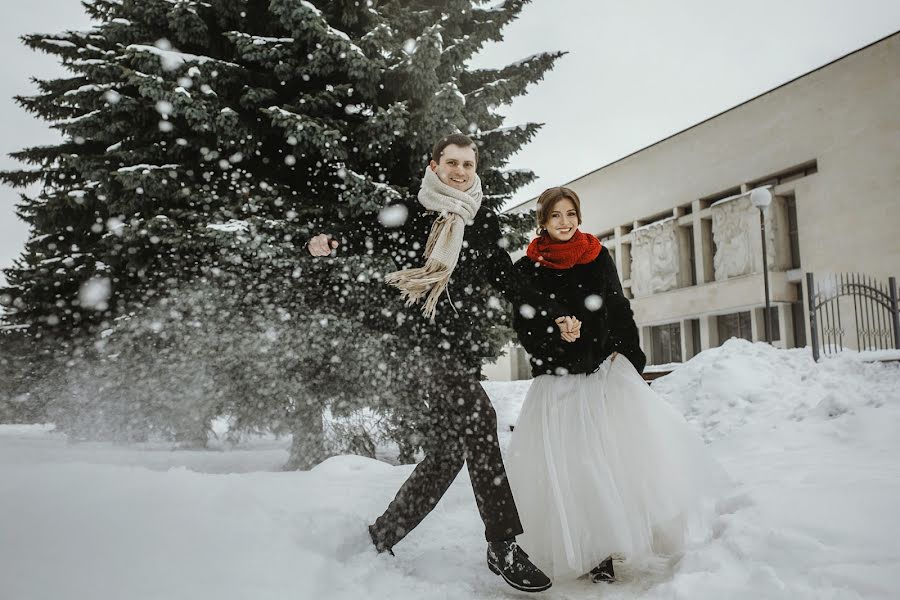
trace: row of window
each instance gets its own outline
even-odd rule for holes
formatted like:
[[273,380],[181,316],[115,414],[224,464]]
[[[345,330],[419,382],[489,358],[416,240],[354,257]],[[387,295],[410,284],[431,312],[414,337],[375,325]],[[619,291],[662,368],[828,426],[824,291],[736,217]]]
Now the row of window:
[[[683,361],[681,337],[681,322],[675,322],[650,327],[651,364],[663,364]],[[745,339],[749,341],[753,341],[750,310],[720,315],[716,317],[719,345],[733,337]],[[694,354],[698,353],[701,347],[699,319],[690,319],[686,321],[689,329]],[[770,307],[771,338],[773,342],[781,339],[780,326],[776,307]]]
[[[650,353],[649,364],[662,364],[680,362],[692,358],[683,356],[681,338],[681,322],[674,322],[650,327],[650,336],[649,345]],[[741,338],[752,342],[751,317],[750,310],[715,316],[719,346],[732,337]],[[806,334],[803,305],[799,301],[791,304],[791,319],[790,328],[793,335],[793,347],[802,347],[806,345]],[[701,350],[700,319],[690,319],[683,322],[688,324],[693,356]],[[776,341],[782,340],[782,333],[778,316],[777,307],[770,307],[771,340]]]

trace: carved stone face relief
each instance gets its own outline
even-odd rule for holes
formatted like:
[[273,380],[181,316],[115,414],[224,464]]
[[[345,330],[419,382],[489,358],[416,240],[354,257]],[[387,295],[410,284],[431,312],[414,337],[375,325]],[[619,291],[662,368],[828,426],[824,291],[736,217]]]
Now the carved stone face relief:
[[632,291],[635,297],[645,296],[665,291],[677,287],[677,278],[679,266],[679,253],[677,237],[677,225],[674,219],[668,219],[633,231],[631,252],[632,262]]
[[[715,279],[718,281],[762,271],[762,261],[759,237],[759,213],[746,196],[712,207],[712,227],[713,237],[716,247],[714,257]],[[769,259],[770,270],[776,264],[774,204],[766,211],[767,251]]]

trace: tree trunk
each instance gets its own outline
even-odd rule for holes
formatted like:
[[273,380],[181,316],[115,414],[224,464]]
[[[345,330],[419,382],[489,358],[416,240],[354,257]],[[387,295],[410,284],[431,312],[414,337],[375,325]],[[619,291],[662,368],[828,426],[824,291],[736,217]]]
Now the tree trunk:
[[292,425],[292,434],[293,438],[287,463],[284,466],[284,470],[308,470],[325,460],[328,456],[325,445],[325,439],[321,407],[307,407],[295,413]]

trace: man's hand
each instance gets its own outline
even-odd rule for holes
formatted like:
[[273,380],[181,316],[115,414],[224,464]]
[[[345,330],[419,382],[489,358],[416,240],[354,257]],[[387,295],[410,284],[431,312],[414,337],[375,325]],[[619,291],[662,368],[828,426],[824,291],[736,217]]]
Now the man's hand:
[[568,342],[573,342],[580,337],[580,332],[581,322],[573,316],[566,316],[555,319],[555,320],[561,331],[561,338]]
[[307,247],[308,252],[313,256],[326,256],[330,255],[332,251],[338,247],[339,243],[337,240],[331,239],[329,235],[325,234],[320,234],[308,240]]

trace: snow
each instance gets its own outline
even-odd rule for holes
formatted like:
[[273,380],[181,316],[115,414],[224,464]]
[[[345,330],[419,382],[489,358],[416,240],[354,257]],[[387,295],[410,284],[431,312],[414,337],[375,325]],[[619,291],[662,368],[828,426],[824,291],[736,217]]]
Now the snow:
[[164,68],[168,70],[173,70],[185,63],[190,62],[196,62],[202,64],[208,62],[215,62],[221,64],[236,67],[240,65],[206,56],[198,55],[163,49],[151,45],[131,44],[126,49],[134,51],[149,53],[158,56]]
[[251,38],[254,45],[264,45],[272,43],[279,43],[290,44],[294,42],[294,38],[286,37],[281,37],[249,36]]
[[384,226],[388,228],[394,228],[402,226],[406,222],[408,214],[408,210],[406,206],[402,204],[396,204],[398,205],[385,206],[380,212],[378,218],[379,222]]
[[153,165],[145,163],[118,168],[115,172],[119,173],[128,173],[138,171],[144,171],[148,172],[153,170],[168,169],[175,169],[180,166],[176,164]]
[[507,68],[513,67],[528,66],[532,61],[537,60],[543,57],[547,53],[535,53],[524,58],[518,61],[512,63],[507,66]]
[[[521,125],[499,127],[491,130],[485,130],[480,132],[481,137],[482,136],[496,133],[500,134],[505,135],[521,131],[526,131],[529,125],[525,124],[519,124]],[[470,94],[474,94],[476,92],[470,92]]]
[[65,124],[74,124],[94,116],[100,113],[100,110],[94,110],[84,114],[68,118],[58,119],[55,124],[67,125]]
[[[125,447],[96,443],[70,444],[50,426],[1,425],[0,430],[0,537],[0,573],[5,597],[37,599],[239,599],[470,599],[519,597],[486,569],[481,525],[465,469],[432,514],[396,548],[396,557],[375,554],[364,528],[384,509],[412,468],[354,456],[336,456],[308,472],[280,472],[290,441],[260,435],[231,448],[214,436],[207,451],[186,451],[153,444]],[[583,580],[555,586],[540,597],[567,598],[731,600],[782,599],[888,599],[900,596],[900,519],[895,518],[900,492],[900,363],[866,362],[861,354],[851,353],[813,362],[809,350],[781,350],[737,339],[698,355],[652,385],[710,441],[709,448],[736,480],[736,487],[709,509],[709,525],[692,533],[682,557],[628,558],[616,566],[622,582],[601,588]],[[483,383],[497,410],[501,445],[504,449],[530,381]],[[220,437],[226,425],[219,421],[214,428]]]
[[649,223],[645,224],[633,229],[633,232],[648,230],[654,228],[659,227],[667,223],[674,221],[677,217],[671,216]]
[[81,287],[79,291],[79,298],[80,306],[90,309],[101,311],[106,310],[111,293],[111,283],[109,279],[104,277],[94,277],[85,282]]
[[271,44],[290,44],[294,43],[295,39],[291,37],[272,37],[252,35],[238,31],[229,31],[228,34],[235,37],[250,40],[253,45],[260,46]]
[[249,224],[245,221],[233,219],[225,223],[217,224],[208,224],[205,228],[228,233],[239,232],[246,232],[249,228]]
[[300,0],[300,4],[307,9],[313,12],[317,16],[322,16],[322,12],[318,8],[312,4],[307,0]]
[[[850,401],[854,405],[877,408],[890,401],[900,402],[900,381],[878,377],[886,368],[898,372],[900,365],[886,367],[879,363],[865,362],[866,355],[850,352],[828,357],[815,364],[809,349],[776,350],[764,344],[751,344],[743,340],[731,339],[721,347],[707,350],[654,383],[654,388],[672,402],[702,433],[707,440],[723,438],[748,425],[756,423],[777,423],[803,420],[822,403]],[[856,388],[846,387],[845,380],[856,381]]]
[[304,115],[292,112],[282,108],[276,105],[274,105],[264,109],[270,112],[274,112],[284,117],[287,117],[299,119],[303,119]]
[[78,59],[63,63],[65,64],[77,67],[82,66],[91,66],[102,65],[106,64],[106,61],[102,59]]
[[857,355],[859,359],[871,361],[900,361],[900,350],[894,349],[889,349],[887,350],[870,350],[859,352]]
[[42,39],[41,42],[48,45],[51,45],[63,48],[73,48],[77,46],[73,43],[65,40],[47,39]]
[[105,84],[89,84],[83,85],[75,89],[67,91],[62,96],[70,96],[92,91],[96,92],[109,90],[113,84],[109,83]]

